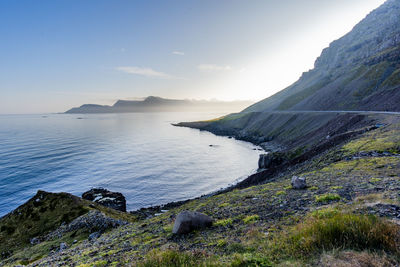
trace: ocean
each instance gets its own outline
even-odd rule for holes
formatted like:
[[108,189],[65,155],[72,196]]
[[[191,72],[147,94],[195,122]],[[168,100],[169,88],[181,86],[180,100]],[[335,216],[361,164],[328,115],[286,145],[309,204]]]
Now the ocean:
[[132,210],[200,196],[228,186],[255,172],[260,151],[252,144],[193,129],[172,126],[171,123],[210,119],[224,115],[213,113],[133,113],[129,114],[102,114],[78,115],[56,114],[34,115],[0,115],[0,216],[3,216],[28,200],[39,190],[54,192],[66,192],[79,196],[84,192],[94,187],[103,187],[112,191],[120,192],[126,197],[128,210]]

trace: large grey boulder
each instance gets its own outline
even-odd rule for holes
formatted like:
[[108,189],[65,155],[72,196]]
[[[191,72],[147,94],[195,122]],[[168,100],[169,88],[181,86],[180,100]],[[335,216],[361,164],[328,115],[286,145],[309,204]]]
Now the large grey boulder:
[[180,213],[177,215],[172,232],[175,234],[186,234],[194,230],[201,229],[212,226],[213,220],[212,218],[204,214],[197,212],[188,211],[184,211]]
[[293,189],[305,189],[307,186],[305,177],[303,177],[293,176],[291,180],[291,184]]
[[124,212],[126,212],[126,200],[124,196],[120,193],[118,192],[112,192],[106,189],[102,188],[94,188],[82,194],[82,198],[88,200],[93,201],[104,206],[117,210]]

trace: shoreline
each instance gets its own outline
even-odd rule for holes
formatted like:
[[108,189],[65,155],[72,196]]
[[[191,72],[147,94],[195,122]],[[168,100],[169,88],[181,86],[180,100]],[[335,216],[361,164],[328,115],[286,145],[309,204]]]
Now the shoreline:
[[[178,201],[172,201],[165,204],[155,205],[147,207],[143,207],[135,210],[126,211],[128,213],[142,217],[148,218],[150,216],[157,216],[162,214],[170,209],[178,207],[183,205],[191,201],[202,199],[206,199],[213,196],[222,194],[233,190],[237,188],[237,185],[245,181],[251,177],[263,171],[258,168],[255,172],[246,176],[242,179],[239,178],[231,184],[223,188],[217,189],[217,190],[207,194],[204,194],[200,196]],[[261,148],[264,153],[270,153],[271,151],[260,145],[256,143],[249,140],[242,139],[238,139],[234,134],[226,134],[224,135],[215,133],[211,131],[183,125],[181,125],[185,123],[179,122],[181,123],[171,123],[172,126],[177,127],[182,127],[194,129],[201,131],[205,131],[214,134],[218,136],[226,137],[230,139],[234,139],[237,141],[242,141],[250,143],[256,146]]]

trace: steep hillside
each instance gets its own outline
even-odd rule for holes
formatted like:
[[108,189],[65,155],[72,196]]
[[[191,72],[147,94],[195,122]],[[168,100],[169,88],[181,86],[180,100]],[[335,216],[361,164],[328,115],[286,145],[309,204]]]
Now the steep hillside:
[[297,82],[280,92],[247,108],[244,112],[279,110],[362,110],[399,111],[400,93],[400,0],[389,0],[384,4],[372,12],[363,20],[353,28],[353,30],[338,40],[332,42],[328,48],[324,49],[320,57],[316,60],[314,69],[304,73]]

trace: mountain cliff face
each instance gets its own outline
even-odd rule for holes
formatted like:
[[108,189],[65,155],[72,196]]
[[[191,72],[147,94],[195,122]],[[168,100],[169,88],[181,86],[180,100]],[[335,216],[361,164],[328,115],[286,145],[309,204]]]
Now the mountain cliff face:
[[316,60],[314,69],[304,73],[297,82],[280,92],[247,108],[244,112],[280,110],[362,110],[399,111],[400,106],[396,103],[400,103],[400,0],[389,0],[384,4],[372,12],[363,20],[353,28],[353,30],[338,40],[332,42],[328,48],[324,49],[320,57]]

